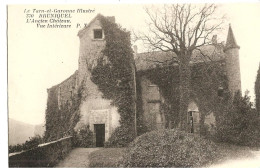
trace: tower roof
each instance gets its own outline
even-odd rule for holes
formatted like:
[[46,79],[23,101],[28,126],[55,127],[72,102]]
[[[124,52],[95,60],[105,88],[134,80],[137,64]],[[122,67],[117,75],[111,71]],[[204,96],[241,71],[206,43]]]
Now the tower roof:
[[231,27],[231,24],[229,24],[229,27],[227,39],[226,43],[225,50],[232,48],[240,48],[239,44],[238,46],[237,43],[234,36],[233,31]]

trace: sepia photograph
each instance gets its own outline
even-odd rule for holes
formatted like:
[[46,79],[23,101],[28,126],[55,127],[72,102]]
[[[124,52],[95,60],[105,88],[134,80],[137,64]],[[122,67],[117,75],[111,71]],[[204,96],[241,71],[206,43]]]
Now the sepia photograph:
[[23,5],[7,4],[7,27],[8,123],[8,167],[198,167],[221,168],[227,167],[260,168],[260,50],[258,50],[260,35],[260,3],[173,3],[121,4],[54,4]]

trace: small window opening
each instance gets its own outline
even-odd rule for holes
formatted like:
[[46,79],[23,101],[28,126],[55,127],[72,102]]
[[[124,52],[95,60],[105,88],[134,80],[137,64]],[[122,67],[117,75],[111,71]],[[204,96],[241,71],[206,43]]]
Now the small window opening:
[[223,97],[224,90],[223,87],[219,87],[218,90],[218,95],[219,97]]
[[94,32],[94,39],[102,39],[103,37],[102,29],[95,29]]

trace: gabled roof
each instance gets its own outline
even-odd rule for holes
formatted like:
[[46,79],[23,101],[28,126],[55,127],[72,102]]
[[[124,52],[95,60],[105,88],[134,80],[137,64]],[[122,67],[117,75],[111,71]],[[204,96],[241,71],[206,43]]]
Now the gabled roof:
[[97,14],[89,23],[90,24],[86,24],[88,25],[86,26],[80,30],[79,31],[77,35],[80,37],[81,37],[84,31],[85,30],[95,21],[100,17],[103,16],[101,14]]
[[226,43],[225,50],[227,50],[231,48],[240,48],[240,46],[238,46],[234,36],[233,31],[231,27],[231,24],[229,24],[228,36],[227,37]]
[[[172,52],[154,51],[155,52],[138,53],[136,54],[135,61],[137,71],[142,71],[150,69],[157,67],[161,67],[168,66],[178,65],[177,61],[176,63],[176,58],[177,58],[176,54]],[[222,44],[219,44],[215,45],[209,45],[201,47],[197,50],[194,50],[191,60],[191,64],[202,62],[216,61],[225,59],[225,54],[223,51],[224,46]]]
[[[88,26],[86,26],[80,30],[79,29],[78,36],[81,37],[84,31],[94,22],[101,17],[105,17],[103,15],[99,13],[100,14],[98,14],[89,22],[90,23],[86,25]],[[115,22],[115,17],[113,16],[106,16],[107,19],[112,22]]]

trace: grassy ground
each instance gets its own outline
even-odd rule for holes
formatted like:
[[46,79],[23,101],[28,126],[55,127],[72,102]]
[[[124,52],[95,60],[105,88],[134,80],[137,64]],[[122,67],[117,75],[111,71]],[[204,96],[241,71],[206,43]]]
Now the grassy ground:
[[[120,165],[120,161],[125,150],[125,148],[103,148],[93,152],[89,155],[89,166],[92,167],[117,167]],[[217,163],[223,162],[230,159],[240,158],[251,157],[252,153],[251,154],[250,149],[251,148],[238,146],[227,144],[220,143],[216,145],[218,145],[218,149],[219,157],[215,159],[214,164]]]
[[102,149],[92,152],[89,156],[89,167],[118,167],[119,165],[119,161],[123,158],[121,158],[125,150],[125,148],[102,148]]

